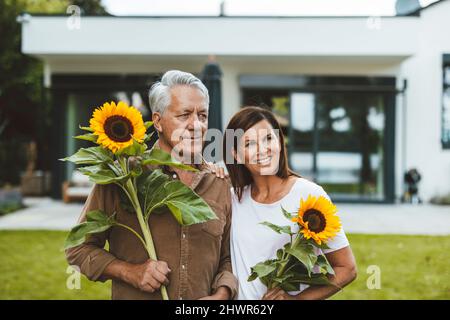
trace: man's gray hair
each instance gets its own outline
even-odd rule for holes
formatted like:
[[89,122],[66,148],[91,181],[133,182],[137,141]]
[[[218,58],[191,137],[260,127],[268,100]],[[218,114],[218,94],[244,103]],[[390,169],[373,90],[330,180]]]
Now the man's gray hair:
[[205,85],[196,77],[190,73],[177,70],[170,70],[163,75],[161,80],[152,85],[149,92],[149,104],[152,112],[157,112],[163,114],[165,110],[170,104],[170,100],[171,96],[170,89],[176,86],[181,85],[186,85],[194,87],[200,90],[205,99],[206,107],[209,108],[209,96],[208,91]]

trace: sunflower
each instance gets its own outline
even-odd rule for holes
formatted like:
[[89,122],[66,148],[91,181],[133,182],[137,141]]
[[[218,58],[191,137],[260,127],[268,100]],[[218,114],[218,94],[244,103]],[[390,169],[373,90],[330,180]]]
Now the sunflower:
[[298,213],[296,217],[292,218],[292,221],[297,223],[302,226],[301,231],[306,239],[312,238],[318,245],[325,243],[331,238],[335,236],[340,229],[341,225],[339,217],[336,215],[337,209],[333,203],[323,196],[317,198],[313,196],[309,195],[305,202],[302,198]]
[[126,104],[125,102],[119,101],[117,105],[113,102],[109,103],[104,103],[102,107],[97,108],[93,113],[92,117],[90,120],[90,127],[93,131],[94,135],[98,136],[97,143],[114,152],[114,153],[132,144],[134,139],[141,143],[145,137],[146,129],[142,118],[142,114],[135,108]]

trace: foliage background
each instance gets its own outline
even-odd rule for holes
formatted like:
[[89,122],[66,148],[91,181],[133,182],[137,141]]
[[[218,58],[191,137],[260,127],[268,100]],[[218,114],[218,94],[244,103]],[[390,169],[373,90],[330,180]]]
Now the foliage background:
[[46,156],[48,152],[48,144],[49,138],[52,133],[51,105],[46,98],[46,93],[43,87],[43,64],[35,58],[21,54],[21,26],[16,19],[22,13],[27,12],[31,14],[66,14],[66,8],[72,4],[78,5],[82,10],[82,14],[93,15],[103,15],[107,14],[100,0],[1,0],[0,5],[0,187],[6,184],[18,185],[20,181],[20,172],[24,170],[27,161],[26,157],[25,144],[33,140],[37,143],[38,153],[36,169],[46,170],[49,162]]

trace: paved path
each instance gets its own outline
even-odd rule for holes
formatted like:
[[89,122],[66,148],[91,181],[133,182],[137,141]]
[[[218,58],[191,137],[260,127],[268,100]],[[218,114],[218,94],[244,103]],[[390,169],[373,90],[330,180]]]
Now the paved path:
[[6,215],[0,218],[0,229],[37,229],[60,230],[68,230],[76,223],[81,211],[83,205],[80,203],[74,203],[66,204],[61,201],[56,201],[49,198],[26,198],[24,202],[27,208]]
[[436,235],[450,235],[450,206],[440,206],[428,204],[418,205],[396,204],[337,204],[344,228],[345,232],[352,233],[383,234],[413,234]]
[[[441,235],[450,235],[450,206],[420,205],[415,206],[402,204],[389,205],[383,204],[338,204],[339,211],[345,231],[349,233],[382,234],[418,234]],[[0,218],[0,229],[36,229],[59,230],[67,230],[76,223],[82,208],[82,204],[78,203],[67,204],[47,198],[42,199],[36,198],[27,198],[25,202],[29,207]]]

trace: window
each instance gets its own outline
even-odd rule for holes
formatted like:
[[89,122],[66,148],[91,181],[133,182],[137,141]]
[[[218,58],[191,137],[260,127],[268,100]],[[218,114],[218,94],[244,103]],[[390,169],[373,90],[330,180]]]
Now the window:
[[287,138],[289,162],[292,169],[304,177],[321,184],[334,200],[345,202],[394,202],[395,94],[395,78],[375,77],[344,77],[253,75],[241,75],[240,80],[243,105],[265,105],[272,110],[282,126],[283,132]]
[[386,134],[385,124],[388,105],[384,93],[360,92],[294,92],[291,96],[291,127],[290,162],[293,169],[308,178],[320,184],[335,200],[340,199],[348,201],[355,200],[385,200],[385,168],[384,164],[386,160],[385,147],[383,138]]

